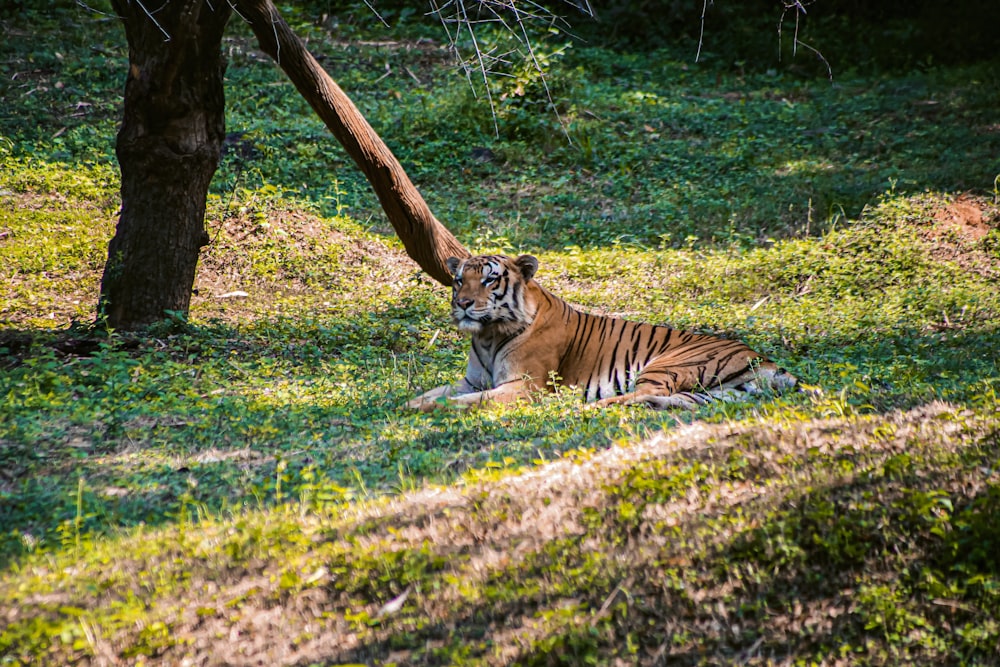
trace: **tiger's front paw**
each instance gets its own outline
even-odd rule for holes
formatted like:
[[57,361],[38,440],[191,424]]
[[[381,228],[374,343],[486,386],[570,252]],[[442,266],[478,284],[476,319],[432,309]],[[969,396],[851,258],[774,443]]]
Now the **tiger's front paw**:
[[418,397],[406,403],[404,407],[409,410],[413,410],[428,413],[438,411],[462,410],[468,407],[454,402],[445,397],[430,398]]
[[430,412],[440,407],[441,407],[437,400],[424,398],[425,397],[416,397],[405,404],[404,408],[407,410],[411,410],[423,412]]

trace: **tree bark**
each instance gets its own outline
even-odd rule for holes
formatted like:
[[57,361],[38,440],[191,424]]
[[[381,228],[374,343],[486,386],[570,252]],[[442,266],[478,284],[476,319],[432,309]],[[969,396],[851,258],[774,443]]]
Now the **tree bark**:
[[373,187],[389,220],[409,255],[433,278],[446,286],[451,284],[451,274],[445,262],[450,257],[466,258],[470,253],[436,218],[395,157],[344,92],[327,74],[286,23],[270,0],[235,0],[236,10],[250,23],[262,50],[274,59],[361,169]]
[[113,329],[134,330],[163,319],[171,310],[187,315],[200,248],[209,242],[204,222],[208,186],[219,164],[225,132],[223,79],[226,63],[220,47],[223,33],[232,11],[226,1],[174,0],[158,3],[155,15],[146,14],[143,4],[129,0],[111,0],[123,23],[129,47],[129,70],[125,88],[123,121],[117,138],[116,151],[121,169],[122,208],[115,235],[109,243],[108,256],[102,280],[99,313]]

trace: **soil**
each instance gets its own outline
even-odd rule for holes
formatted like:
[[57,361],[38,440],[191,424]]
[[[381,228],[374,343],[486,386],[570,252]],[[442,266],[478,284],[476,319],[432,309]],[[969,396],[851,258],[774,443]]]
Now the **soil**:
[[992,230],[1000,230],[1000,206],[986,198],[963,194],[947,205],[938,208],[932,212],[932,224],[923,232],[923,237],[932,244],[932,253],[936,258],[954,262],[966,270],[990,278],[1000,278],[1000,256],[987,252],[987,238]]

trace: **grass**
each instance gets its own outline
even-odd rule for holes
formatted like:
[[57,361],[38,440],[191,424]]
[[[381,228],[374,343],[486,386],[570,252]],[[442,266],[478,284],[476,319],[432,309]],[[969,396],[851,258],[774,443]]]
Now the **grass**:
[[559,295],[594,310],[744,339],[815,388],[807,392],[679,413],[583,409],[569,392],[529,405],[452,414],[410,415],[398,407],[418,391],[459,377],[467,342],[447,325],[446,293],[421,275],[386,231],[373,196],[341,151],[239,28],[229,41],[229,128],[242,150],[228,153],[209,203],[209,245],[200,264],[192,313],[140,336],[91,329],[102,262],[119,203],[112,145],[124,49],[105,19],[76,9],[40,15],[31,40],[3,13],[0,156],[0,664],[243,662],[278,664],[649,664],[994,664],[1000,641],[997,550],[1000,317],[996,106],[996,63],[854,78],[831,85],[783,70],[752,72],[671,52],[625,53],[579,44],[544,43],[570,144],[537,94],[538,78],[496,82],[500,134],[435,43],[415,42],[412,24],[368,44],[353,43],[367,28],[345,25],[330,34],[299,17],[299,27],[401,158],[438,215],[475,250],[532,251],[542,260],[538,278]]

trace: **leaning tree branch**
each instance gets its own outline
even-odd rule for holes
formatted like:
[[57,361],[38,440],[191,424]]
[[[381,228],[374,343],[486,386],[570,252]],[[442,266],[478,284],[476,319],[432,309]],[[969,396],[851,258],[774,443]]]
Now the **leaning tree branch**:
[[399,162],[345,93],[323,69],[283,19],[271,0],[232,0],[233,6],[250,25],[262,50],[274,59],[363,172],[375,191],[387,216],[409,255],[435,280],[447,286],[451,284],[451,276],[445,261],[450,257],[467,257],[470,253],[435,217]]

